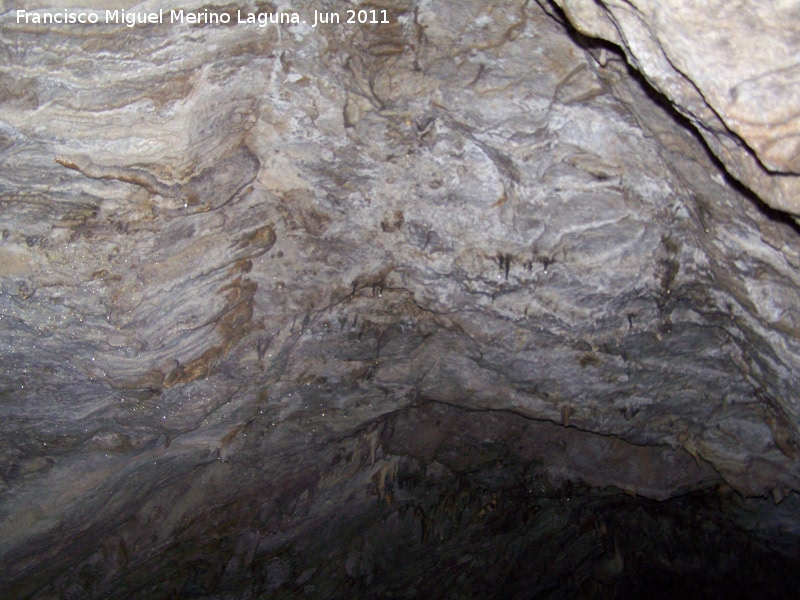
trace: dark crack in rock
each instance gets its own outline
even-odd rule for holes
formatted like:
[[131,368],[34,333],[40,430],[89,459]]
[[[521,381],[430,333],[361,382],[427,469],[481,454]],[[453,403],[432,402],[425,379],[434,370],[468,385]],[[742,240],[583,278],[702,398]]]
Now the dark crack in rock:
[[[733,4],[719,0],[700,3],[688,3],[677,0],[634,0],[621,3],[607,1],[553,0],[564,11],[571,24],[584,34],[614,43],[623,49],[627,60],[639,70],[656,89],[665,94],[680,112],[687,117],[731,174],[755,192],[770,206],[799,216],[800,132],[800,72],[794,59],[796,55],[798,7],[792,3],[766,4],[753,0]],[[599,48],[595,58],[604,66],[609,59],[608,50]]]

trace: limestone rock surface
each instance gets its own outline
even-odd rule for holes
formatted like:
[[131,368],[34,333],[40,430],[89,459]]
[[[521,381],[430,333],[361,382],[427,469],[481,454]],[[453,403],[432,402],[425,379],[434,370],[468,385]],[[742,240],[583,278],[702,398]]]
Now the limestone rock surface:
[[609,41],[624,49],[627,60],[690,121],[731,174],[776,209],[800,215],[800,72],[796,58],[800,49],[800,7],[794,2],[762,2],[755,0],[733,3],[720,0],[705,2],[685,2],[681,0],[556,0],[574,26],[583,34]]
[[[796,589],[800,509],[800,229],[786,214],[770,210],[726,175],[694,132],[610,49],[573,34],[555,7],[522,0],[438,2],[390,0],[374,5],[306,0],[294,3],[109,2],[130,12],[179,9],[232,16],[232,23],[41,25],[16,21],[16,10],[64,10],[41,3],[7,3],[1,16],[0,152],[0,587],[16,598],[103,598],[608,597],[715,589],[775,598]],[[632,64],[702,130],[703,138],[733,174],[773,206],[795,212],[794,111],[779,36],[748,77],[731,76],[711,49],[718,38],[647,3],[565,3],[565,13],[581,31],[621,43]],[[238,24],[236,14],[297,14],[297,23]],[[346,24],[347,10],[378,10],[376,24]],[[343,22],[311,25],[338,10]],[[653,70],[666,60],[684,73]]]

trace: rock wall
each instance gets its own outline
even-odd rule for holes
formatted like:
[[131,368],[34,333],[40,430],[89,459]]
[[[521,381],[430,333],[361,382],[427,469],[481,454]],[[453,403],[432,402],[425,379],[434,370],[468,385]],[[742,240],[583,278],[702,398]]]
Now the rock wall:
[[627,60],[690,121],[728,171],[772,207],[796,215],[800,214],[800,152],[800,71],[796,64],[798,7],[792,2],[766,3],[750,0],[733,4],[720,0],[698,3],[646,0],[556,0],[574,26],[583,34],[609,41],[624,49]]
[[[392,530],[394,536],[444,537],[445,515],[511,514],[521,524],[539,509],[520,509],[522,498],[565,498],[578,488],[613,489],[657,501],[711,488],[780,501],[800,486],[798,230],[794,220],[767,208],[723,172],[691,129],[626,66],[626,58],[691,121],[731,172],[774,207],[795,212],[789,88],[759,84],[767,60],[736,78],[709,56],[724,36],[704,36],[676,10],[563,2],[564,12],[528,1],[387,2],[377,7],[379,24],[311,24],[343,8],[335,2],[232,4],[183,1],[99,6],[132,12],[167,11],[163,24],[38,24],[17,19],[17,8],[44,14],[64,8],[9,4],[0,24],[4,68],[0,115],[0,343],[2,416],[0,557],[8,567],[0,581],[17,596],[202,597],[225,583],[257,586],[264,598],[281,590],[337,598],[372,586],[377,560],[361,546],[341,551],[341,569],[331,572],[289,556],[300,546],[317,553],[315,532],[333,522],[330,538],[411,512],[415,519]],[[753,529],[795,537],[795,503]],[[231,16],[228,24],[169,22],[169,9]],[[298,23],[237,23],[237,14],[296,15]],[[564,14],[582,32],[621,43],[626,54],[569,33]],[[574,556],[593,552],[590,537],[603,528],[587,525]],[[754,106],[777,107],[757,121],[747,116]],[[420,500],[433,489],[445,500],[431,506]],[[612,559],[615,538],[602,534]],[[657,71],[669,62],[683,73]]]

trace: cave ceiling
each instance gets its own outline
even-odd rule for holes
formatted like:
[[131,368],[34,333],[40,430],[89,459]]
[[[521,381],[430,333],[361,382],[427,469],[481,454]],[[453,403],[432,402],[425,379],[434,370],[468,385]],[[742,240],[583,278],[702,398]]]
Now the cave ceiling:
[[[722,508],[788,583],[800,538],[800,274],[797,19],[792,3],[679,3],[558,0],[327,2],[108,2],[63,3],[6,1],[0,21],[0,493],[0,583],[15,598],[122,598],[469,597],[500,597],[594,597],[644,569],[624,525],[692,531],[669,501]],[[504,567],[463,543],[489,531],[511,557]],[[100,14],[99,24],[36,24],[31,14]],[[162,24],[104,23],[110,10],[164,14]],[[170,22],[170,10],[229,16],[230,24]],[[713,549],[721,517],[708,515],[693,541]],[[242,16],[282,12],[299,23],[237,23]],[[740,568],[720,543],[716,567],[722,579]],[[572,561],[584,565],[561,582],[554,573]],[[382,22],[347,24],[347,10]],[[556,529],[573,541],[556,547],[549,536]],[[664,543],[676,552],[689,542],[679,536]],[[343,22],[311,24],[338,12]]]

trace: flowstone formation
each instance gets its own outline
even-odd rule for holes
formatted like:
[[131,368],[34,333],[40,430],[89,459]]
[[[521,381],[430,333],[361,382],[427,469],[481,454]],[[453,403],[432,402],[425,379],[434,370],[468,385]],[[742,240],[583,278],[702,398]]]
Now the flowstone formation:
[[[798,411],[800,260],[791,118],[749,122],[746,110],[767,104],[791,111],[783,85],[748,88],[724,105],[729,71],[711,64],[702,35],[644,3],[389,0],[373,5],[320,2],[111,2],[82,8],[11,2],[0,20],[3,63],[0,102],[0,415],[0,587],[11,598],[433,598],[790,597],[800,588],[800,415]],[[663,53],[684,75],[679,84],[652,69],[653,48],[637,41],[626,19],[636,3],[638,31],[659,31]],[[44,23],[19,17],[18,9],[31,14],[97,14],[98,24]],[[161,23],[107,22],[106,10],[161,15]],[[759,74],[772,63],[755,59]]]

